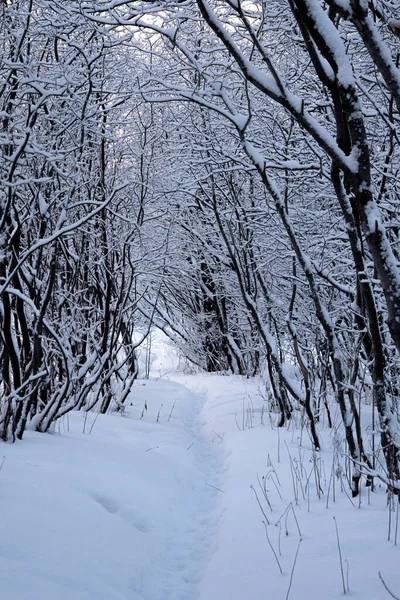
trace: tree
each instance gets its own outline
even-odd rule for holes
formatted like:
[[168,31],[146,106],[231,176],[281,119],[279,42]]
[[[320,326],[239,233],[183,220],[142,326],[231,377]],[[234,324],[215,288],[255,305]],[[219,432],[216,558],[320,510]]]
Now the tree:
[[132,197],[135,181],[131,165],[126,163],[127,141],[119,136],[127,111],[135,109],[137,102],[128,102],[132,96],[125,89],[121,41],[75,12],[55,3],[22,0],[2,7],[1,58],[2,87],[0,91],[2,153],[0,163],[2,185],[0,209],[1,253],[0,280],[1,371],[0,398],[1,403],[0,426],[3,440],[21,438],[28,422],[39,431],[48,431],[56,419],[76,407],[96,407],[105,413],[116,396],[121,407],[137,374],[133,334],[138,304],[146,290],[136,267],[145,253],[152,255],[149,248],[143,250],[139,241],[139,225],[131,221]]
[[[395,153],[391,141],[397,118],[394,113],[399,73],[379,30],[383,28],[370,18],[367,9],[355,2],[344,10],[332,1],[328,10],[313,0],[289,2],[284,10],[281,4],[260,3],[250,6],[244,3],[227,1],[210,4],[204,0],[193,3],[162,3],[162,11],[157,15],[157,4],[140,11],[130,6],[112,16],[122,25],[133,25],[148,33],[148,43],[143,45],[143,52],[152,57],[152,70],[141,84],[141,91],[149,101],[189,102],[215,112],[229,123],[249,160],[256,169],[273,202],[308,287],[308,294],[325,337],[337,400],[340,406],[350,452],[356,466],[360,460],[368,461],[364,451],[353,391],[355,383],[361,385],[359,353],[362,347],[362,360],[370,371],[375,404],[379,412],[382,435],[382,445],[390,480],[399,478],[398,453],[388,371],[393,359],[393,346],[400,349],[399,324],[400,292],[397,253],[391,246],[398,243],[396,230],[387,225],[387,202],[382,206],[382,197],[394,192],[388,176]],[[294,207],[285,202],[283,182],[272,173],[276,162],[281,171],[295,175],[296,170],[304,170],[305,163],[294,158],[307,156],[309,151],[320,164],[321,176],[329,181],[329,193],[339,211],[341,228],[347,235],[346,249],[350,252],[355,289],[323,272],[305,249]],[[265,121],[273,121],[275,133],[286,114],[290,116],[292,131],[301,144],[278,150],[279,161],[273,160],[276,143],[266,140],[261,129]],[[324,289],[328,283],[347,300],[340,319],[333,320]],[[376,148],[386,147],[383,171],[370,160]],[[374,77],[372,93],[367,83],[372,64],[386,84]],[[353,315],[353,337],[346,340],[343,324],[348,325],[349,314]],[[380,119],[381,131],[371,132],[371,114]],[[353,492],[357,494],[359,473],[355,466]],[[375,15],[384,27],[385,13],[378,8]],[[295,346],[297,334],[289,327]],[[281,24],[274,24],[279,11]],[[309,194],[320,187],[310,186]],[[199,26],[199,12],[204,22]],[[356,54],[361,60],[352,60]]]

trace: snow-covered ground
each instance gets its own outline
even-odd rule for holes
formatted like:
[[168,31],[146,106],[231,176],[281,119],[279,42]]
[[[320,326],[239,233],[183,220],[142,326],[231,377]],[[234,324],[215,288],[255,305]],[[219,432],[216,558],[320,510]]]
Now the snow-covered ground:
[[348,597],[366,600],[390,599],[378,577],[379,570],[390,588],[400,596],[400,531],[396,542],[396,512],[391,512],[391,538],[388,542],[389,513],[383,488],[369,494],[364,487],[361,500],[350,501],[345,485],[342,492],[337,462],[331,477],[334,439],[330,430],[323,430],[324,446],[319,456],[313,456],[307,434],[301,427],[278,431],[268,417],[258,381],[223,375],[181,374],[162,344],[153,343],[152,351],[158,355],[151,368],[154,379],[137,381],[125,414],[101,416],[74,413],[63,419],[52,436],[28,432],[22,442],[1,446],[0,497],[0,597],[9,600],[285,600],[330,600],[344,596],[335,524],[339,531],[345,587]]

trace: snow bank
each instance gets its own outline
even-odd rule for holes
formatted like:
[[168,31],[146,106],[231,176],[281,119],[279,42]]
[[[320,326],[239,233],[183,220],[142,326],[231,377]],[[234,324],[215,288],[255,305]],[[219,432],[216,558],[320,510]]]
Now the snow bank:
[[174,382],[137,382],[126,416],[99,416],[88,434],[96,415],[90,414],[84,427],[84,416],[77,412],[64,419],[55,433],[50,435],[29,432],[21,443],[1,446],[6,459],[0,474],[0,509],[2,514],[0,540],[0,577],[3,599],[15,600],[193,600],[206,562],[211,555],[216,517],[213,508],[217,492],[213,485],[218,471],[218,449],[203,439],[197,415],[205,398],[193,395]]
[[[332,600],[344,597],[334,517],[338,526],[347,596],[361,600],[384,600],[389,597],[379,579],[379,570],[392,591],[400,596],[400,531],[395,545],[397,507],[394,503],[391,515],[391,540],[387,541],[389,515],[384,488],[377,483],[376,492],[371,492],[363,485],[360,499],[351,500],[340,463],[345,465],[345,458],[336,456],[332,477],[333,455],[344,448],[339,425],[339,414],[333,414],[336,434],[322,422],[319,427],[324,446],[320,453],[313,454],[310,439],[299,418],[288,430],[273,427],[266,411],[266,402],[261,398],[262,384],[245,378],[197,375],[173,377],[193,390],[204,390],[208,396],[202,412],[206,431],[222,437],[226,456],[225,472],[219,484],[223,492],[218,497],[222,517],[217,534],[217,549],[208,564],[200,586],[200,600],[239,600],[286,599],[291,575],[301,533],[301,541],[289,595],[289,600]],[[268,534],[282,569],[282,575],[267,539],[264,524],[265,516],[269,519]],[[362,414],[364,427],[370,427],[370,410],[366,407]],[[261,489],[264,483],[270,508]],[[264,511],[263,515],[257,502],[256,493]],[[320,490],[317,494],[316,476]]]
[[[379,570],[394,593],[400,594],[399,550],[400,536],[396,537],[397,506],[389,513],[384,489],[378,485],[374,493],[363,487],[361,499],[350,500],[345,479],[346,459],[339,454],[344,450],[339,414],[333,414],[335,429],[330,432],[323,421],[319,425],[323,443],[321,453],[313,453],[306,429],[302,426],[300,413],[288,429],[277,429],[267,413],[261,382],[240,377],[211,375],[182,375],[172,370],[175,359],[167,349],[152,363],[159,380],[143,380],[136,382],[124,415],[87,416],[77,413],[66,416],[52,435],[29,432],[21,443],[1,446],[5,459],[0,474],[0,575],[2,598],[9,600],[240,600],[247,599],[332,600],[343,597],[343,584],[349,597],[361,600],[383,600],[388,596],[379,579]],[[334,517],[338,526],[343,563],[342,581]],[[370,425],[370,411],[366,407],[362,414],[364,428]],[[390,541],[387,540],[389,514],[391,521]]]

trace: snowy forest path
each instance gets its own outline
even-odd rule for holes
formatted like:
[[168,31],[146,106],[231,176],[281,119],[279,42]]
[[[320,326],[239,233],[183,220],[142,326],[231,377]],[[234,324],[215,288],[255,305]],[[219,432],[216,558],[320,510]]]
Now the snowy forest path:
[[219,524],[218,489],[224,461],[223,446],[220,439],[209,433],[203,425],[204,394],[194,392],[176,382],[162,378],[157,380],[137,381],[123,414],[101,415],[76,411],[58,423],[51,435],[28,431],[22,443],[4,446],[5,460],[1,470],[0,511],[7,517],[0,522],[0,580],[3,586],[2,597],[19,600],[197,600],[202,579],[213,552]]
[[[259,524],[260,520],[250,487],[255,481],[254,465],[258,464],[261,472],[265,458],[264,452],[266,429],[257,427],[253,430],[253,423],[247,419],[253,419],[255,414],[262,415],[260,407],[263,401],[259,388],[260,381],[238,376],[222,376],[218,374],[199,374],[189,375],[175,373],[169,376],[190,391],[196,399],[194,404],[187,403],[187,425],[199,434],[198,459],[203,467],[210,469],[207,481],[217,488],[212,511],[214,518],[214,530],[211,534],[212,544],[199,586],[199,600],[238,600],[246,597],[248,590],[252,590],[251,597],[255,599],[263,597],[265,585],[270,573],[264,557],[265,541]],[[256,433],[258,442],[254,447],[248,434]],[[262,574],[254,581],[254,572]]]
[[[224,464],[224,454],[222,440],[207,432],[204,427],[203,410],[207,397],[204,392],[194,391],[179,383],[171,381],[159,382],[175,398],[177,416],[182,423],[189,442],[185,451],[191,458],[195,467],[190,477],[182,476],[182,487],[177,487],[176,505],[171,507],[172,513],[177,513],[166,527],[168,538],[166,545],[170,552],[165,556],[163,589],[157,596],[157,600],[196,600],[198,593],[198,587],[204,573],[205,568],[212,554],[220,515],[218,508],[218,495],[222,493],[219,487]],[[177,463],[178,471],[181,463]],[[152,596],[148,600],[155,600]]]
[[[372,495],[364,492],[361,505],[354,505],[339,484],[329,498],[329,480],[333,457],[330,430],[323,430],[324,445],[320,458],[324,495],[318,496],[312,476],[315,463],[310,440],[296,428],[278,430],[269,420],[262,392],[262,381],[233,376],[200,374],[187,375],[169,371],[155,379],[137,381],[123,413],[104,415],[74,411],[48,435],[28,430],[22,442],[3,446],[4,459],[0,473],[0,510],[4,517],[0,522],[0,578],[3,597],[12,600],[236,600],[286,597],[299,541],[298,523],[303,538],[298,557],[291,598],[338,600],[343,597],[333,516],[337,519],[344,559],[350,567],[351,597],[363,600],[384,599],[379,570],[394,590],[400,589],[397,544],[387,540],[387,507],[385,490],[378,487]],[[291,473],[292,464],[304,465],[298,472],[303,486],[310,480],[310,493],[305,499],[299,487],[296,501]],[[270,522],[268,532],[282,567],[282,575],[268,543],[256,491]],[[259,484],[264,478],[271,507],[264,500]],[[392,514],[393,530],[397,516]]]

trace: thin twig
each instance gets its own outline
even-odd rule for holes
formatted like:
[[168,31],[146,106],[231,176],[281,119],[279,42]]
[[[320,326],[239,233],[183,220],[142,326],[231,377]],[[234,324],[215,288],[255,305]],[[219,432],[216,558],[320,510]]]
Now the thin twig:
[[[261,482],[258,474],[257,473],[257,478],[260,488],[267,503],[271,511],[272,511],[272,507],[268,498],[267,490],[266,490],[265,486],[263,486]],[[265,483],[265,479],[263,476],[263,483]]]
[[298,521],[297,516],[296,516],[294,508],[292,503],[291,502],[291,506],[293,514],[296,524],[300,538],[302,538],[302,536]]
[[271,549],[273,553],[279,568],[281,574],[283,574],[283,572],[277,555],[275,549],[274,549],[269,537],[268,533],[267,524],[264,520],[263,522],[265,529],[266,536]]
[[389,594],[390,596],[396,600],[400,600],[400,598],[399,597],[394,595],[388,587],[383,578],[380,571],[378,573],[381,581],[386,590]]
[[261,504],[256,491],[253,485],[250,486],[250,487],[253,491],[255,495],[257,502],[262,513],[267,523],[268,525],[269,523],[269,521],[267,516]]
[[223,490],[206,482],[205,482],[207,486],[208,486],[222,493],[226,493]]
[[302,541],[302,538],[300,538],[298,544],[291,572],[289,585],[288,590],[286,596],[286,600],[288,600],[292,584],[294,571],[295,569],[297,558],[299,551],[300,545]]
[[337,518],[333,517],[335,524],[337,541],[339,554],[340,562],[340,566],[341,570],[342,580],[344,595],[346,595],[346,588],[344,574],[342,557],[339,536],[338,528],[337,524],[336,519]]
[[149,452],[150,450],[157,449],[160,447],[158,446],[153,446],[155,447],[151,447],[145,450],[145,452]]
[[173,403],[168,419],[168,423],[169,422],[172,416],[173,411],[176,403],[176,399]]

